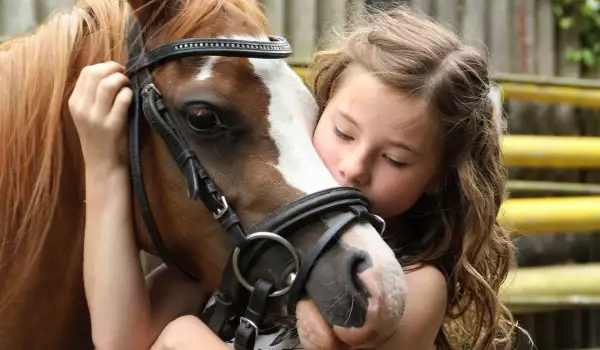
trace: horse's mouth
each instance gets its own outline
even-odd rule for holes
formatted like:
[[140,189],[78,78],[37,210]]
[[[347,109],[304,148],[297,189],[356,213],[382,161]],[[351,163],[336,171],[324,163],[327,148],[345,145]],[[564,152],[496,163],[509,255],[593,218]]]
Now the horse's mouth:
[[267,332],[271,329],[277,329],[281,328],[286,329],[292,329],[296,327],[296,317],[285,314],[284,308],[280,308],[272,307],[273,310],[269,310],[265,316],[263,325],[261,327],[261,332]]

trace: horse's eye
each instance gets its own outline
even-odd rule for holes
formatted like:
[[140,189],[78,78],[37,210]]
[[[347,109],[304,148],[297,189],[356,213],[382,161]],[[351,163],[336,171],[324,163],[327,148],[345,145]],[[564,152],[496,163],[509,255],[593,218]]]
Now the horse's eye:
[[194,132],[205,134],[209,134],[214,133],[221,130],[224,126],[218,116],[217,112],[211,108],[205,107],[199,107],[186,111],[186,117],[188,125]]

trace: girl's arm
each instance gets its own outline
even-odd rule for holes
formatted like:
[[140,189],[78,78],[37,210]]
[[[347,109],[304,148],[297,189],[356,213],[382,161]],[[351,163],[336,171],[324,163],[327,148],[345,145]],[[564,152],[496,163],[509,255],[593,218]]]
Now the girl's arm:
[[151,322],[150,304],[134,238],[132,224],[126,126],[127,112],[132,95],[122,66],[114,62],[107,62],[83,68],[69,101],[69,107],[79,136],[85,168],[86,204],[86,217],[84,247],[84,283],[91,319],[93,340],[98,349],[148,349],[152,343],[149,333]]
[[104,169],[87,169],[86,174],[86,222],[84,252],[84,282],[91,318],[93,339],[97,349],[149,349],[156,335],[151,334],[152,327],[150,302],[146,289],[137,249],[133,235],[130,208],[129,176],[127,168],[117,168],[110,170]]
[[169,322],[184,314],[196,313],[204,302],[201,286],[197,283],[190,282],[163,267],[157,269],[148,277],[149,290],[147,289],[139,259],[139,252],[134,239],[132,220],[126,126],[127,112],[131,99],[131,91],[122,66],[112,61],[87,67],[82,71],[69,101],[69,106],[80,140],[85,166],[86,206],[86,221],[84,247],[84,284],[91,318],[93,342],[99,350],[132,349],[149,349]]

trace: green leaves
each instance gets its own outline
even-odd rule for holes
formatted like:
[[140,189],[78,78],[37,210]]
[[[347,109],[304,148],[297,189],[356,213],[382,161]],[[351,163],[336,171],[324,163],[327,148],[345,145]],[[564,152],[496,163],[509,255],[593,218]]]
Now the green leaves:
[[553,12],[559,28],[563,30],[576,30],[580,36],[580,47],[568,47],[565,51],[565,57],[570,60],[580,62],[589,68],[595,68],[600,62],[598,58],[600,55],[600,0],[553,0]]

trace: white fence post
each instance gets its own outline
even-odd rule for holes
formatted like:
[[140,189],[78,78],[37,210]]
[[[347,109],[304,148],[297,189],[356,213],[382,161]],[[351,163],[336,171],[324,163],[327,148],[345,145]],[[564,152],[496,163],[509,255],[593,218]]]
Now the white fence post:
[[413,7],[429,15],[432,15],[433,9],[433,0],[412,0],[412,3]]
[[486,12],[486,0],[466,0],[464,10],[462,32],[465,42],[478,48],[483,49],[487,41],[486,34]]
[[294,52],[287,61],[292,64],[306,64],[312,62],[312,56],[316,49],[317,33],[317,0],[287,0],[286,5],[286,31],[289,41],[293,48]]
[[269,22],[269,27],[273,35],[274,34],[284,36],[286,35],[285,30],[285,1],[281,0],[262,0],[264,7],[266,16]]
[[330,42],[332,31],[341,32],[345,29],[346,19],[346,0],[325,0],[327,1],[319,0],[317,11],[318,27],[318,35],[317,39],[325,38],[330,43],[335,44],[336,42]]
[[459,24],[460,18],[459,14],[461,10],[458,0],[437,0],[437,17],[441,22],[445,24],[453,30],[458,31],[460,27]]

